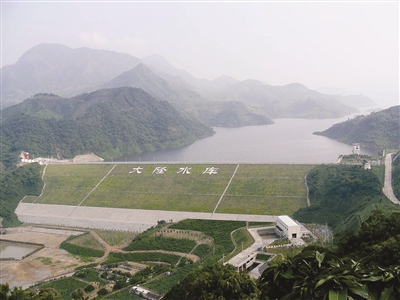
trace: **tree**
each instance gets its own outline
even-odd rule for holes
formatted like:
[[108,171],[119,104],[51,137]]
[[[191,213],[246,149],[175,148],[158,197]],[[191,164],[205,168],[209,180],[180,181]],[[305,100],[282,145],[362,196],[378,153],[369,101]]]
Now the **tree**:
[[348,295],[354,299],[368,299],[368,293],[365,287],[359,282],[362,275],[358,264],[346,264],[337,256],[332,252],[323,248],[315,248],[311,247],[305,249],[291,260],[286,260],[279,265],[274,267],[270,267],[265,270],[259,279],[258,286],[262,293],[260,299],[280,299],[284,300],[299,299],[347,299]]
[[4,284],[0,284],[0,299],[5,300],[55,300],[59,299],[59,298],[56,292],[52,289],[45,289],[37,291],[31,290],[24,290],[20,287],[15,287],[11,290],[8,284],[8,283]]
[[360,230],[358,232],[354,233],[347,232],[342,238],[338,244],[338,254],[344,257],[359,261],[366,266],[371,265],[378,265],[382,267],[386,267],[399,265],[400,259],[400,214],[395,212],[389,215],[385,215],[382,211],[374,211],[368,219],[362,223]]
[[235,268],[231,265],[223,265],[219,263],[208,265],[201,269],[190,273],[187,277],[174,287],[162,298],[166,300],[183,299],[190,299],[194,300],[199,299],[227,299],[231,300],[240,299],[248,299],[246,300],[258,299],[260,292],[257,287],[255,281],[251,279],[247,273],[243,272],[237,272]]

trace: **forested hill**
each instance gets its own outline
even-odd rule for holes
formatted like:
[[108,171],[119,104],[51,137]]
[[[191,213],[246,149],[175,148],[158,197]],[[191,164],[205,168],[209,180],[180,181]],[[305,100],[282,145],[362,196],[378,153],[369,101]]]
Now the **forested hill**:
[[399,149],[400,133],[400,106],[395,106],[378,112],[374,112],[367,116],[359,116],[353,119],[340,123],[334,125],[328,129],[322,132],[316,132],[313,134],[322,135],[334,139],[347,144],[360,143],[362,148],[366,148],[376,152],[378,152],[384,149]]
[[[2,130],[2,153],[13,153],[14,157],[19,151],[27,151],[37,156],[52,156],[60,158],[71,158],[78,154],[92,152],[104,158],[118,157],[127,154],[132,154],[187,145],[198,139],[214,134],[212,129],[197,121],[184,118],[166,101],[159,101],[140,89],[128,88],[105,89],[67,99],[53,95],[41,94],[3,111]],[[4,158],[10,161],[13,157]]]

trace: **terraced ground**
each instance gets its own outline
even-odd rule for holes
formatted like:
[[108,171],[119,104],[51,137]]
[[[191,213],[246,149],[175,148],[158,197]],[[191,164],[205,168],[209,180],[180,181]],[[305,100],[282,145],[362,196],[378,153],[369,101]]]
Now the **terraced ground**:
[[24,202],[30,202],[46,204],[55,204],[138,209],[202,212],[209,212],[243,214],[267,214],[271,215],[286,214],[291,214],[298,209],[307,205],[306,196],[305,175],[315,165],[277,165],[273,164],[247,165],[228,164],[224,165],[182,165],[178,164],[154,165],[144,164],[140,165],[124,164],[100,164],[96,165],[48,165],[44,170],[45,187],[41,196],[25,198]]

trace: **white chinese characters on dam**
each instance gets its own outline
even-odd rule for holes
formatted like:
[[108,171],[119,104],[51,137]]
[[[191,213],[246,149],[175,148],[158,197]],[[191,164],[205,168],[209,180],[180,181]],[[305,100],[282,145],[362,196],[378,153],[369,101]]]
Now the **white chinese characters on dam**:
[[[163,166],[158,166],[153,169],[152,174],[157,174],[155,175],[164,174],[167,172],[167,167]],[[201,173],[203,174],[214,175],[218,173],[219,168],[213,167],[209,167],[205,169],[205,171]],[[178,174],[186,175],[187,174],[191,174],[191,167],[181,167],[177,173]],[[135,167],[128,173],[131,174],[135,173],[138,174],[142,174],[144,169],[143,167]]]

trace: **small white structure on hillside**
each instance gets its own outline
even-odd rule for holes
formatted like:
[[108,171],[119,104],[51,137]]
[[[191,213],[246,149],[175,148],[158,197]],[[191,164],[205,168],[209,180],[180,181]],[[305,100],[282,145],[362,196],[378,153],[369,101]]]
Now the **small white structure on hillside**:
[[360,153],[360,144],[358,143],[353,143],[353,151],[352,149],[353,154],[355,154],[359,155]]
[[368,170],[371,169],[371,162],[368,161],[364,163],[364,169]]
[[298,238],[302,238],[301,225],[299,224],[294,220],[288,216],[286,215],[282,215],[284,216],[278,216],[277,223],[274,229],[275,233],[281,238],[285,237],[289,239]]

